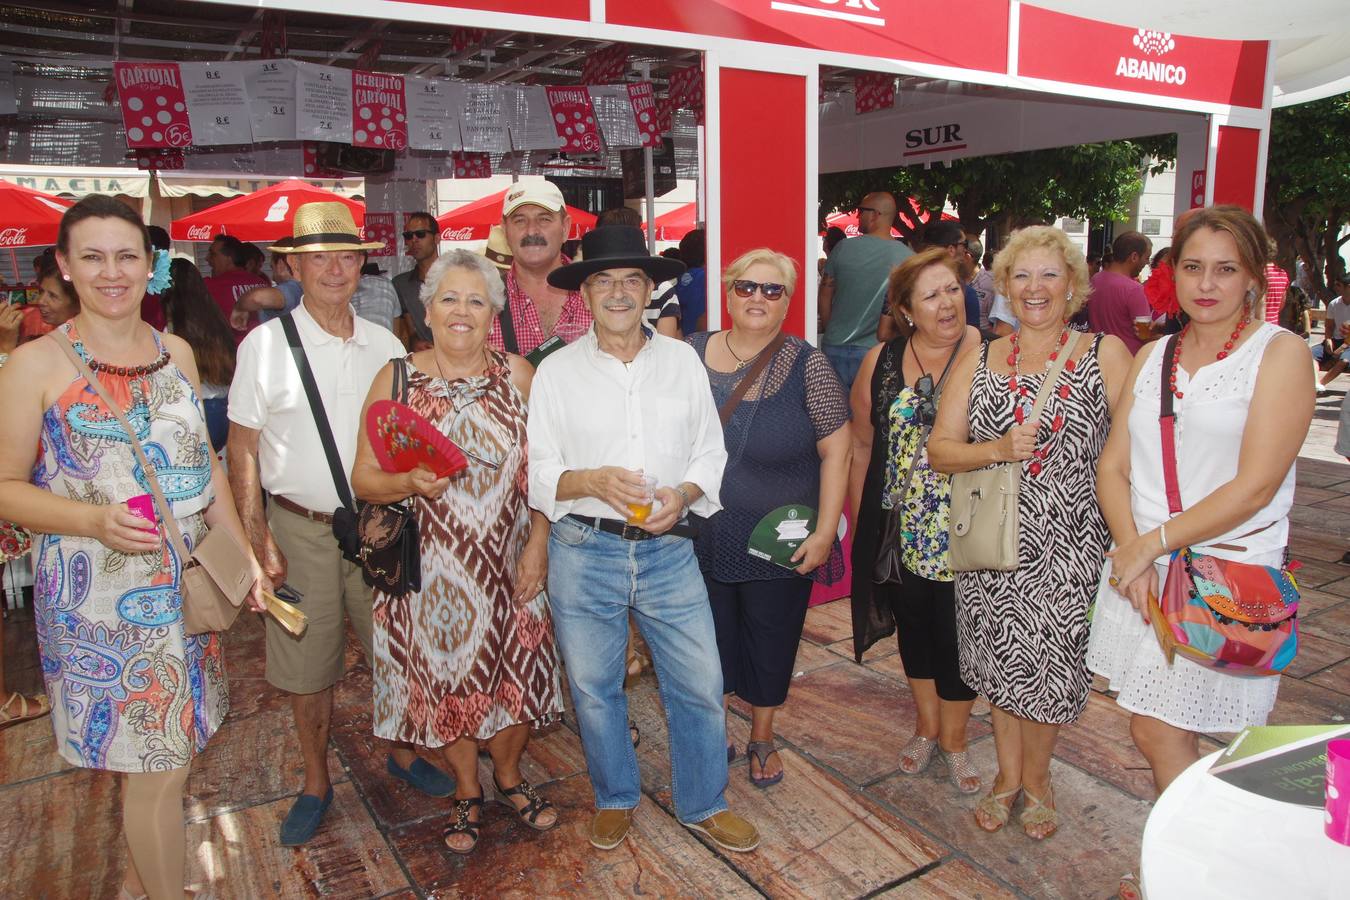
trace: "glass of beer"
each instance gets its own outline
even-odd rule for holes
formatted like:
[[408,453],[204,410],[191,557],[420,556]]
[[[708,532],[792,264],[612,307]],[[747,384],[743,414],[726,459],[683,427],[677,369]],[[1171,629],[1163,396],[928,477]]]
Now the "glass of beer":
[[652,511],[655,490],[658,483],[654,475],[642,474],[644,499],[642,503],[627,503],[630,514],[626,522],[631,525],[639,525],[645,522]]

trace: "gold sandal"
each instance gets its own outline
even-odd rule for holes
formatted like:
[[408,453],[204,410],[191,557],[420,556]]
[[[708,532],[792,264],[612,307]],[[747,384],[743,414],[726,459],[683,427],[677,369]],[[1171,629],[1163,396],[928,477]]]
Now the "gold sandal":
[[[998,831],[1005,826],[1010,817],[1012,808],[1022,790],[1020,786],[1001,793],[992,790],[979,802],[974,811],[974,816],[977,826],[990,834]],[[997,822],[996,828],[988,828],[981,822],[980,813]],[[1009,801],[1005,806],[1004,799]]]
[[[29,697],[18,692],[12,692],[0,708],[0,730],[28,721],[42,717],[50,713],[50,708],[46,694],[33,697]],[[19,711],[15,712],[11,710],[17,700],[19,704]]]
[[[1054,834],[1058,829],[1059,824],[1057,810],[1053,807],[1046,805],[1046,800],[1053,802],[1054,796],[1052,787],[1047,793],[1045,800],[1037,798],[1028,791],[1025,792],[1025,805],[1019,819],[1027,836],[1035,840],[1045,840]],[[1043,825],[1051,825],[1050,830],[1039,836],[1032,833],[1030,829]]]

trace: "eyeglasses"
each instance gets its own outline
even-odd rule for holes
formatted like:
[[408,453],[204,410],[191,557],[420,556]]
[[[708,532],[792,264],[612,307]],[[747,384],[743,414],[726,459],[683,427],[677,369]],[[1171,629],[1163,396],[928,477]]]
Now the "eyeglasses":
[[422,239],[435,233],[433,231],[424,229],[402,231],[402,236],[405,241],[416,239]]
[[592,289],[602,293],[611,292],[616,284],[621,285],[624,290],[630,292],[637,292],[646,288],[646,277],[641,275],[629,275],[619,279],[608,276],[602,275],[590,279],[589,284]]
[[917,399],[915,407],[915,412],[920,424],[925,427],[932,427],[935,422],[937,410],[934,394],[934,383],[931,374],[924,374],[916,382],[913,389]]
[[766,300],[775,301],[781,298],[784,294],[786,289],[782,283],[763,283],[747,280],[734,280],[731,285],[734,292],[739,298],[751,298],[758,289]]
[[880,211],[874,208],[866,207],[858,207],[856,212],[860,215],[865,212],[869,212],[875,214],[880,215]]

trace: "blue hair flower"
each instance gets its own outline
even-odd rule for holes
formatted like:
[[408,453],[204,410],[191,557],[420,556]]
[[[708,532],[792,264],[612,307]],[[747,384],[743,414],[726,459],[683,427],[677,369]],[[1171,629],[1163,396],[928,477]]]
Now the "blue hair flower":
[[171,260],[169,252],[161,250],[155,250],[153,256],[153,272],[147,286],[148,293],[161,294],[171,286],[172,280],[170,268]]

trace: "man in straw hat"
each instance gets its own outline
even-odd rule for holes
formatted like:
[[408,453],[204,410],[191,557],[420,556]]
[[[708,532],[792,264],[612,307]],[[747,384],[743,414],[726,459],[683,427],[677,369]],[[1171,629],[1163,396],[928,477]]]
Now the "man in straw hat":
[[[358,284],[365,251],[383,246],[363,241],[347,206],[338,202],[304,203],[295,213],[292,241],[270,248],[286,255],[303,289],[302,302],[293,312],[255,328],[241,344],[229,396],[230,436],[227,444],[231,486],[254,551],[275,585],[285,582],[302,595],[309,626],[297,639],[269,619],[266,623],[266,678],[270,684],[290,694],[305,771],[305,783],[280,830],[282,845],[302,845],[314,835],[333,796],[326,760],[334,684],[342,677],[346,624],[349,619],[369,660],[372,656],[372,596],[359,567],[344,559],[332,530],[333,513],[348,502],[362,403],[376,374],[390,358],[404,356],[404,347],[390,331],[355,316],[351,301]],[[434,796],[446,796],[454,789],[451,780],[405,747],[395,747],[387,762],[388,771]],[[308,362],[323,410],[311,408],[296,355]],[[339,465],[329,466],[320,421],[326,421]],[[290,345],[292,336],[300,346],[295,354]],[[271,498],[264,511],[263,491]]]
[[726,807],[727,762],[721,674],[712,615],[685,518],[688,511],[708,516],[719,510],[718,492],[726,459],[721,427],[702,362],[690,346],[647,329],[642,318],[654,282],[677,277],[685,267],[679,261],[649,256],[640,229],[607,225],[585,235],[582,246],[584,260],[553,270],[548,281],[558,289],[581,292],[595,321],[591,330],[541,363],[533,383],[528,426],[530,504],[551,519],[548,584],[555,634],[564,657],[597,807],[590,829],[591,844],[605,850],[623,842],[641,794],[637,761],[628,730],[627,702],[623,690],[628,615],[633,611],[654,658],[669,726],[674,802],[679,821],[727,850],[750,851],[759,844],[758,830]]

